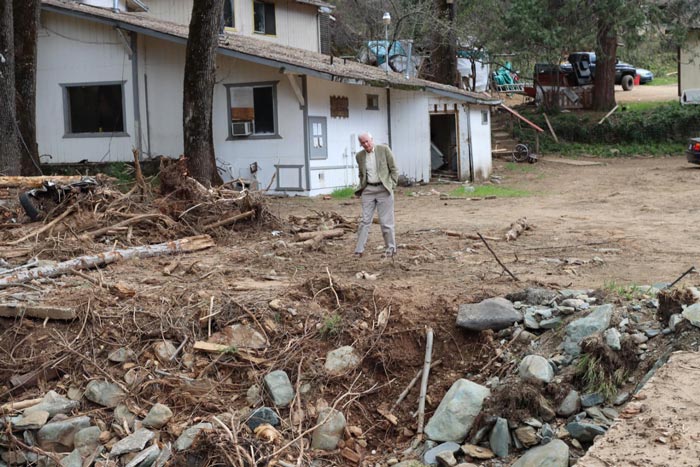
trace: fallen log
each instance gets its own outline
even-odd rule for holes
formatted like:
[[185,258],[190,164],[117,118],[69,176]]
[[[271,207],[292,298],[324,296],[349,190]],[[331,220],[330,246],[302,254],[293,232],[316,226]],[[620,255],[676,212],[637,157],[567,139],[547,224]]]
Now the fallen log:
[[338,237],[344,235],[345,230],[341,228],[336,228],[334,229],[321,231],[305,232],[298,233],[295,238],[295,242],[299,242],[307,240],[312,240],[318,238],[322,239]]
[[210,235],[205,235],[189,237],[160,244],[113,250],[95,255],[87,255],[79,257],[53,265],[39,267],[28,270],[17,271],[11,275],[0,277],[0,288],[28,282],[35,279],[59,276],[65,274],[70,274],[74,270],[94,269],[103,266],[122,260],[137,258],[144,258],[197,251],[216,246]]
[[76,313],[74,309],[70,308],[26,304],[18,302],[9,302],[5,303],[0,303],[0,317],[7,317],[11,318],[22,317],[28,317],[42,319],[67,320],[71,320],[76,317]]
[[[28,189],[41,187],[44,181],[51,181],[60,184],[67,184],[80,181],[83,177],[82,175],[78,175],[74,176],[29,176],[25,177],[21,176],[0,176],[0,188],[24,188]],[[117,179],[101,174],[96,175],[94,178],[100,182],[113,181]]]
[[[473,234],[458,232],[457,231],[445,230],[444,233],[448,236],[459,237],[459,238],[475,240],[480,240],[480,238],[477,234]],[[484,236],[485,239],[492,241],[500,241],[503,239],[494,237]]]
[[224,219],[208,225],[204,226],[204,230],[209,230],[218,227],[224,226],[246,218],[251,217],[255,214],[255,210],[251,210],[246,212],[237,214],[233,216]]
[[510,230],[506,233],[505,237],[506,241],[516,240],[520,235],[524,231],[529,229],[530,227],[525,216],[512,224]]

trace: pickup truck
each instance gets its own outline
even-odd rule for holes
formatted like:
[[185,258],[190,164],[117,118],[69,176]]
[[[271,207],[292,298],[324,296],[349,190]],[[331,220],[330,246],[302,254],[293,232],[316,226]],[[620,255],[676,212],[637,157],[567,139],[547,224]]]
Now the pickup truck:
[[[577,52],[569,55],[567,64],[562,64],[561,69],[564,71],[574,71],[579,84],[587,84],[595,79],[596,55],[594,52]],[[634,66],[616,59],[615,72],[615,84],[622,86],[623,90],[628,91],[633,89],[634,85],[634,81],[637,71]]]

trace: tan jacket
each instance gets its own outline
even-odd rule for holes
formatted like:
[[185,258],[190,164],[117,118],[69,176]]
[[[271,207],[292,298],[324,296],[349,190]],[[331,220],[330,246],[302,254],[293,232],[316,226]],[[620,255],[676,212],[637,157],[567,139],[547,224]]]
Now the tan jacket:
[[[377,168],[377,173],[380,180],[384,187],[392,194],[398,182],[398,173],[393,153],[389,147],[385,145],[375,145],[374,149]],[[358,165],[360,187],[354,193],[359,196],[367,185],[366,156],[366,151],[363,150],[357,153],[356,158]]]

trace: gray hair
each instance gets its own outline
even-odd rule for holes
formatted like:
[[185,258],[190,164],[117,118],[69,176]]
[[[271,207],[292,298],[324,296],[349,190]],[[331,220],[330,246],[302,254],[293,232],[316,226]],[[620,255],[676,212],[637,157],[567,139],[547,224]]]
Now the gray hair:
[[358,141],[362,136],[366,136],[371,140],[373,140],[373,137],[370,132],[363,132],[358,135]]

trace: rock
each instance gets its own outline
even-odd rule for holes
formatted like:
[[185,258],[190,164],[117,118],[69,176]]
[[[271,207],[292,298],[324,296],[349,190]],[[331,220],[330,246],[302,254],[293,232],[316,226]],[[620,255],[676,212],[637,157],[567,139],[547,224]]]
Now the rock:
[[423,456],[423,463],[429,465],[435,465],[438,463],[437,456],[442,453],[448,452],[452,454],[460,450],[460,444],[453,442],[446,442],[426,450]]
[[44,410],[36,410],[20,416],[13,420],[12,427],[13,431],[33,430],[37,430],[46,424],[49,417],[49,412]]
[[605,434],[606,430],[601,426],[592,423],[582,422],[573,422],[566,425],[566,429],[570,433],[572,437],[578,440],[582,443],[586,443],[591,444],[596,436]]
[[620,332],[615,328],[608,328],[604,333],[604,338],[607,345],[613,350],[621,350],[621,344],[620,340],[621,336]]
[[700,303],[696,303],[689,306],[681,313],[682,317],[689,321],[692,325],[696,327],[700,327]]
[[605,400],[605,397],[600,393],[589,393],[581,396],[581,404],[584,408],[602,404]]
[[552,381],[554,374],[552,367],[544,357],[537,355],[527,355],[521,362],[519,366],[519,375],[521,379],[525,381],[538,383],[539,382],[548,383]]
[[485,300],[477,304],[464,304],[460,305],[456,322],[457,326],[474,331],[479,331],[489,329],[498,330],[506,328],[511,326],[515,323],[523,320],[522,314],[515,309],[510,301],[503,298],[498,297]]
[[267,423],[273,426],[278,426],[280,422],[279,418],[273,410],[267,407],[262,407],[252,412],[248,419],[246,423],[253,432],[259,425]]
[[329,407],[319,411],[317,423],[324,422],[314,430],[311,445],[312,449],[317,449],[329,451],[335,450],[339,442],[342,438],[346,422],[344,415],[341,412]]
[[579,393],[572,389],[562,401],[557,411],[558,416],[567,417],[577,412],[580,408],[580,404]]
[[559,317],[552,317],[554,318],[544,319],[541,321],[539,323],[540,328],[545,329],[553,329],[557,328],[561,325],[562,321],[563,320]]
[[327,373],[331,375],[339,375],[355,368],[361,363],[360,357],[352,346],[344,346],[327,353],[324,367]]
[[428,439],[439,441],[454,441],[459,442],[465,438],[475,419],[481,410],[484,399],[490,395],[490,389],[465,379],[458,379],[451,387],[443,398],[435,412],[426,425],[424,432]]
[[534,428],[539,428],[543,426],[542,422],[538,420],[535,418],[529,418],[524,420],[523,419],[523,423]]
[[461,449],[464,454],[475,459],[490,459],[496,456],[494,454],[490,449],[470,444],[461,445]]
[[270,394],[275,405],[281,407],[287,407],[295,397],[294,389],[287,374],[282,370],[277,370],[270,373],[263,378],[267,389]]
[[546,444],[552,441],[556,437],[556,433],[555,433],[553,428],[548,424],[544,424],[539,430],[537,434],[540,439],[541,444]]
[[173,415],[172,411],[165,405],[159,403],[155,403],[149,411],[146,417],[142,422],[144,427],[149,428],[159,429],[162,427],[168,422]]
[[77,432],[84,428],[90,427],[90,418],[86,416],[78,416],[45,424],[37,433],[37,442],[42,449],[52,451],[61,451],[72,450],[74,445],[74,437]]
[[110,452],[110,457],[115,457],[126,453],[139,451],[143,450],[146,444],[154,437],[154,433],[152,431],[145,429],[139,429],[132,434],[118,441],[112,448]]
[[67,414],[80,406],[80,402],[68,399],[51,390],[44,396],[41,402],[24,410],[23,414],[26,416],[34,411],[44,411],[48,412],[50,418],[58,414]]
[[74,437],[74,446],[81,456],[86,457],[92,454],[100,444],[100,440],[101,430],[96,426],[90,426],[77,432]]
[[134,414],[129,411],[128,407],[124,404],[119,404],[114,410],[113,415],[115,420],[120,426],[126,423],[129,428],[133,430],[134,423],[136,418]]
[[570,315],[574,313],[575,313],[576,309],[572,307],[561,306],[557,306],[557,310],[562,314],[566,315]]
[[655,337],[661,333],[661,331],[657,329],[645,329],[644,332],[647,337],[651,339],[651,338]]
[[528,331],[523,330],[517,334],[517,341],[519,342],[528,344],[535,339],[536,336]]
[[443,467],[454,467],[457,463],[454,453],[449,451],[438,453],[436,457],[439,465]]
[[515,435],[520,442],[521,442],[523,446],[528,447],[532,446],[537,445],[539,441],[538,439],[536,430],[530,426],[523,426],[515,429]]
[[412,460],[406,460],[408,461],[403,461],[396,464],[395,463],[393,467],[425,467],[425,464],[422,463],[418,461]]
[[617,395],[613,403],[613,405],[618,406],[623,404],[628,400],[630,396],[630,392],[622,392]]
[[161,453],[160,449],[157,445],[153,444],[148,448],[144,450],[137,455],[126,464],[125,467],[136,467],[140,465],[147,466],[152,465]]
[[80,452],[77,449],[72,451],[69,455],[61,459],[61,467],[82,467],[83,461],[82,457]]
[[122,347],[110,353],[107,357],[109,361],[116,363],[123,363],[137,360],[136,359],[136,355],[134,351],[130,349]]
[[566,327],[566,338],[563,344],[564,351],[570,355],[577,356],[580,354],[580,344],[583,339],[595,333],[604,331],[609,327],[613,309],[612,305],[606,304],[594,308],[586,317],[575,320],[569,323]]
[[635,344],[640,345],[646,343],[649,339],[647,336],[641,333],[635,333],[630,336],[630,337]]
[[556,417],[556,413],[546,398],[542,397],[539,401],[539,413],[541,418],[545,421],[551,421]]
[[489,444],[490,448],[497,457],[507,457],[509,454],[510,439],[510,434],[507,420],[499,417],[493,427],[489,437]]
[[172,447],[174,451],[182,451],[188,449],[193,443],[195,439],[199,434],[202,430],[212,430],[213,428],[212,423],[202,422],[204,423],[199,423],[183,431],[183,432],[178,438],[175,442]]
[[253,349],[260,350],[267,347],[268,343],[264,336],[248,325],[236,324],[225,328],[221,331],[213,334],[207,342],[224,345],[238,349]]
[[250,406],[254,406],[258,404],[258,403],[262,401],[261,390],[260,386],[254,383],[247,391],[246,396],[246,400]]
[[684,319],[682,315],[680,314],[674,314],[670,316],[668,325],[670,330],[673,332],[675,332],[678,325]]
[[560,303],[560,306],[570,307],[579,310],[589,304],[585,301],[581,299],[575,298],[569,298],[564,300]]
[[602,426],[609,427],[611,424],[611,422],[603,413],[598,407],[590,407],[585,410],[588,417],[593,420],[594,423]]
[[174,355],[177,349],[173,342],[169,340],[164,340],[156,343],[153,347],[157,357],[160,362],[166,365],[168,365],[171,361],[172,356]]
[[523,291],[508,295],[506,298],[512,301],[520,301],[532,305],[548,305],[557,298],[558,293],[550,289],[540,288],[528,288]]
[[569,448],[567,444],[561,440],[555,439],[549,443],[531,449],[527,452],[514,463],[511,467],[569,467]]
[[617,411],[612,408],[608,407],[602,409],[602,414],[610,420],[613,421],[618,418],[619,414]]
[[553,317],[552,310],[551,308],[536,308],[535,310],[534,308],[534,313],[542,319],[549,319]]
[[89,400],[105,407],[112,408],[116,407],[119,403],[123,401],[126,395],[121,389],[120,387],[115,384],[100,380],[94,380],[89,382],[86,388],[84,396]]
[[540,325],[534,313],[530,311],[526,311],[524,315],[524,326],[528,329],[530,329],[535,330],[540,329]]
[[153,463],[152,467],[165,467],[169,460],[172,454],[172,447],[171,443],[163,443],[161,447],[161,451]]

